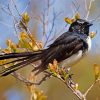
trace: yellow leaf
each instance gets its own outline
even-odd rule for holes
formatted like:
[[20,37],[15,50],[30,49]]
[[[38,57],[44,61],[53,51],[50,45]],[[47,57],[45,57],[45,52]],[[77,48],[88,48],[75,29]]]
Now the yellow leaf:
[[0,65],[4,64],[6,61],[7,60],[0,60]]
[[19,24],[20,28],[21,28],[27,31],[28,21],[29,23],[30,18],[27,12],[26,12],[22,15],[22,19],[21,19]]
[[75,85],[75,90],[79,90],[78,89],[79,86],[77,82]]
[[9,50],[12,52],[16,52],[17,48],[15,44],[14,44],[9,38],[6,42],[7,45]]
[[[38,89],[37,89],[36,85],[32,84],[26,86],[28,87],[30,94],[31,92],[31,100],[46,100],[47,97],[44,95],[43,91],[42,91]],[[31,72],[28,78],[29,81],[33,83],[37,82],[36,81],[36,77],[33,72]]]
[[75,19],[71,19],[72,23],[75,22]]
[[25,32],[21,32],[20,35],[20,39],[24,39],[29,37],[28,36]]
[[95,64],[94,63],[94,68],[95,80],[97,80],[100,74],[100,70],[99,65]]
[[29,37],[32,42],[33,47],[35,44],[36,46],[36,41],[33,35],[34,34],[29,34]]
[[11,49],[7,48],[1,51],[5,52],[3,53],[11,53]]
[[[31,72],[28,78],[29,81],[33,83],[35,82],[35,78],[37,77],[35,77],[33,72]],[[32,93],[35,91],[35,85],[33,84],[29,84],[31,85],[27,85],[28,88],[31,94]]]
[[33,35],[34,34],[29,34],[29,38],[33,41],[35,41],[35,39]]
[[38,51],[39,49],[36,44],[35,46],[34,44],[33,49],[34,51]]
[[18,45],[21,49],[22,48],[32,49],[32,46],[30,44],[30,40],[28,35],[26,34],[28,33],[22,32],[20,34],[20,39]]
[[12,51],[15,52],[17,51],[17,48],[15,44],[13,43],[10,48],[11,48]]
[[58,73],[58,64],[57,60],[54,59],[53,62],[53,64],[51,63],[48,64],[49,70],[56,76]]
[[38,89],[35,91],[35,94],[33,98],[33,100],[47,100],[47,98],[44,94],[43,91],[42,91]]
[[31,49],[32,49],[32,48],[29,42],[25,39],[21,40],[20,40],[18,45],[22,48]]
[[49,63],[48,65],[50,70],[51,71],[55,71],[53,64]]
[[6,42],[7,46],[10,47],[10,46],[12,43],[12,42],[9,38]]
[[76,12],[75,19],[80,19],[80,15],[81,14],[77,13]]
[[22,16],[22,21],[27,25],[30,19],[30,18],[27,12],[25,12]]
[[94,32],[90,32],[90,37],[93,38],[95,37],[96,33]]
[[71,24],[72,24],[72,19],[71,19],[67,17],[64,19],[66,23]]
[[38,42],[38,45],[41,50],[43,47],[43,46],[42,42]]
[[56,68],[58,65],[58,63],[56,59],[54,59],[53,64]]

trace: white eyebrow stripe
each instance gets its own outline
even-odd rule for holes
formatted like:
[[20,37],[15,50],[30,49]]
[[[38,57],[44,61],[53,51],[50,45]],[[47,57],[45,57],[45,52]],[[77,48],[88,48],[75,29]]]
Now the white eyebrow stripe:
[[83,24],[85,22],[79,21],[77,20],[78,23]]

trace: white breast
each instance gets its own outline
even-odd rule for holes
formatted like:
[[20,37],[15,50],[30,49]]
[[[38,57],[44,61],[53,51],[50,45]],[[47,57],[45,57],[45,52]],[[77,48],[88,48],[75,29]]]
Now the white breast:
[[82,56],[82,50],[79,51],[75,54],[68,58],[62,61],[60,64],[61,67],[71,66],[72,65],[79,60]]
[[[83,54],[82,55],[82,50],[79,51],[75,54],[68,58],[64,60],[60,63],[60,66],[64,67],[73,65],[74,64],[81,59],[79,58],[82,58]],[[84,53],[87,53],[91,48],[91,39],[88,35],[87,41],[86,39],[88,46],[88,50]]]
[[89,35],[87,39],[87,41],[86,39],[88,46],[88,52],[91,48],[91,39]]

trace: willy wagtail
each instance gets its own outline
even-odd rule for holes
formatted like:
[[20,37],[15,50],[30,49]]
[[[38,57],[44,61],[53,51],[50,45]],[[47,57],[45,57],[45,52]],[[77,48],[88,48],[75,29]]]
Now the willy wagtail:
[[[0,56],[0,60],[8,59],[12,59],[13,57],[13,61],[3,64],[4,65],[8,65],[12,63],[15,63],[14,65],[11,66],[2,70],[1,70],[0,74],[1,76],[5,76],[19,69],[24,67],[24,66],[28,65],[37,61],[41,61],[41,62],[37,67],[33,69],[33,71],[37,71],[37,74],[41,72],[42,72],[48,68],[48,64],[53,62],[54,59],[56,59],[60,65],[61,64],[63,66],[67,66],[68,63],[75,62],[77,61],[90,50],[91,46],[91,39],[89,35],[89,29],[92,24],[85,20],[81,19],[77,19],[77,20],[73,22],[70,26],[68,31],[64,33],[60,36],[50,45],[49,45],[47,49],[39,50],[40,51],[28,52],[17,53],[1,54]],[[14,62],[18,62],[16,63]],[[19,59],[16,59],[17,58]]]

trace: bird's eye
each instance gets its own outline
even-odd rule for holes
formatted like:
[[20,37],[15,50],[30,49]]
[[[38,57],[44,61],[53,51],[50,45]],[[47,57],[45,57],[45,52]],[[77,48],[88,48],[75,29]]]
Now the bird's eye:
[[87,25],[89,23],[85,22],[84,21],[83,25]]
[[70,27],[73,29],[74,29],[74,27]]
[[72,24],[76,25],[78,25],[80,24],[76,21],[76,22]]

